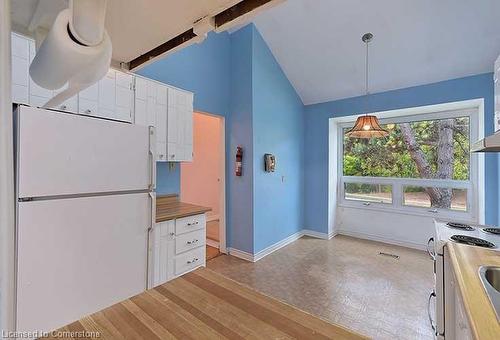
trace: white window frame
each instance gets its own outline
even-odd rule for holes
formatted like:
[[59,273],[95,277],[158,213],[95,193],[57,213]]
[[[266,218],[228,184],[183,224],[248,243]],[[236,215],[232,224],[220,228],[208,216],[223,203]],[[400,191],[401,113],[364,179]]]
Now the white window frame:
[[[348,176],[343,176],[343,129],[351,127],[359,115],[346,117],[333,118],[336,127],[337,143],[336,157],[337,173],[337,195],[336,199],[339,207],[350,207],[375,210],[390,211],[406,214],[435,217],[441,219],[448,219],[480,223],[484,223],[484,156],[480,154],[471,154],[469,168],[469,181],[407,178]],[[484,108],[483,99],[466,101],[374,113],[379,119],[381,124],[396,123],[464,117],[469,117],[470,131],[470,145],[484,136]],[[458,189],[467,189],[467,211],[463,212],[449,209],[440,209],[408,206],[404,205],[403,190],[404,186],[443,187]],[[392,204],[345,199],[345,183],[386,184],[392,185]]]

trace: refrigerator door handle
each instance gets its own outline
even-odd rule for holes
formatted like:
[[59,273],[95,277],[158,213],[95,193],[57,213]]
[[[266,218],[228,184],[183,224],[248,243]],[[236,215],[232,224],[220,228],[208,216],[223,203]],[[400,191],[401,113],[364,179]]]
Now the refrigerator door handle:
[[148,189],[152,190],[156,189],[156,136],[155,127],[151,126],[149,128],[149,145],[150,167],[150,188]]
[[154,236],[153,232],[156,220],[156,195],[153,191],[149,192],[150,210],[150,215],[151,219],[149,225],[147,229],[147,242],[146,246],[147,248],[146,271],[146,287],[149,289],[153,287],[154,277],[153,269],[154,261],[152,256],[154,240]]
[[155,225],[156,221],[156,195],[154,192],[150,192],[149,194],[150,198],[150,205],[151,211],[150,209],[151,216],[151,220],[147,230],[150,231],[152,231]]

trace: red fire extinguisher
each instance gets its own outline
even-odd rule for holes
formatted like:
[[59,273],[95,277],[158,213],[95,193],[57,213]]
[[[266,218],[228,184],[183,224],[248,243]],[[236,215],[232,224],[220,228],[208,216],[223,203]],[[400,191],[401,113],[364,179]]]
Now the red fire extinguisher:
[[243,154],[243,150],[241,146],[239,146],[237,147],[236,156],[236,165],[235,172],[236,176],[242,176],[242,164]]

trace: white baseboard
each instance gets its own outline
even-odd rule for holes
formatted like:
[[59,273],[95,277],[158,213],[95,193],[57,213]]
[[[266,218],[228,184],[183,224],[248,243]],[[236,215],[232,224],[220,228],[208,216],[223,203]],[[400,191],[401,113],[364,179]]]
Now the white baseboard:
[[363,239],[380,242],[395,245],[410,248],[421,250],[426,250],[426,245],[408,241],[403,241],[390,238],[382,237],[375,235],[357,232],[352,231],[348,230],[339,230],[337,234]]
[[328,240],[332,238],[337,234],[336,232],[332,232],[329,234],[316,231],[307,229],[303,229],[302,232],[303,235],[306,236],[323,239]]
[[219,248],[219,242],[217,241],[212,240],[207,238],[206,240],[206,244],[209,246],[217,248]]
[[255,262],[285,246],[295,241],[304,235],[301,230],[300,232],[295,233],[280,241],[262,250],[255,254],[248,253],[234,248],[228,248],[228,254],[251,262]]
[[302,231],[300,231],[296,233],[291,235],[284,239],[260,251],[254,255],[254,262],[255,262],[287,245],[295,241],[301,237],[303,236],[303,235]]
[[227,250],[228,254],[235,257],[248,261],[253,262],[255,262],[253,254],[246,252],[233,248],[228,247]]

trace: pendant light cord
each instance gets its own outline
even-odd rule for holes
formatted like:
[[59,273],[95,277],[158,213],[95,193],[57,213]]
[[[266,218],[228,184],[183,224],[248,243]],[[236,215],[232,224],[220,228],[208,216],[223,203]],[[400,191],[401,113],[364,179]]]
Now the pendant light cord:
[[368,44],[369,46],[369,41],[366,41],[366,49],[365,68],[365,94],[368,95],[368,88],[369,64],[369,49]]

